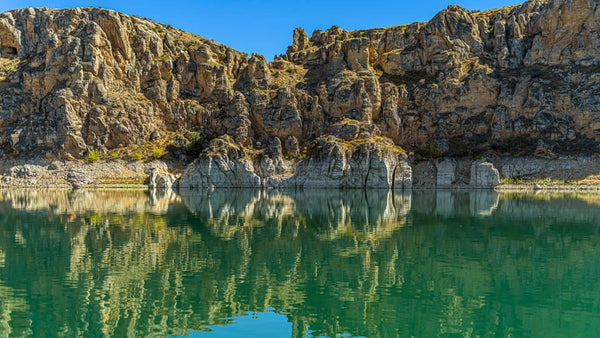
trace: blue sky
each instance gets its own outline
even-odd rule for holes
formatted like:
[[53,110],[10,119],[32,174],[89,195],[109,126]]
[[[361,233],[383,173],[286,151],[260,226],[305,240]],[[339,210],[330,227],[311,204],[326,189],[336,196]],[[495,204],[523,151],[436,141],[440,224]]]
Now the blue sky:
[[450,4],[456,4],[470,10],[477,9],[482,10],[515,4],[525,1],[507,0],[428,0],[414,1],[399,0],[393,1],[371,0],[363,1],[349,0],[341,1],[295,0],[297,1],[255,0],[242,1],[237,0],[84,0],[0,0],[0,12],[11,9],[31,6],[61,8],[83,6],[100,6],[152,19],[211,39],[248,53],[256,52],[265,55],[269,60],[276,54],[283,54],[292,39],[292,32],[295,27],[304,27],[309,35],[316,29],[322,30],[334,25],[350,30],[389,26],[428,20]]

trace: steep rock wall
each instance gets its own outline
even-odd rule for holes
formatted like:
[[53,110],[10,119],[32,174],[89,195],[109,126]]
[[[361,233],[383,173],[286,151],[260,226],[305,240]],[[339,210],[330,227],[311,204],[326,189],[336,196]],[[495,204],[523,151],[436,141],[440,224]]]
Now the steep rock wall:
[[[600,131],[600,66],[600,14],[597,0],[533,0],[520,5],[483,12],[472,12],[451,5],[428,22],[350,32],[335,26],[325,31],[315,31],[310,38],[302,29],[296,29],[288,51],[270,63],[260,55],[249,56],[212,41],[152,21],[99,8],[54,9],[32,8],[0,13],[0,156],[34,156],[80,158],[95,150],[101,153],[170,138],[171,155],[185,163],[195,160],[179,150],[194,142],[202,155],[198,161],[207,161],[219,168],[242,161],[246,171],[277,186],[294,178],[295,185],[306,185],[302,172],[319,172],[310,165],[329,163],[338,157],[322,160],[314,145],[332,137],[343,148],[345,142],[382,138],[385,142],[372,142],[371,150],[362,153],[342,152],[337,156],[348,164],[342,172],[350,177],[338,186],[364,186],[362,171],[373,154],[382,154],[381,144],[392,143],[421,158],[485,155],[533,155],[552,158],[564,154],[597,154]],[[212,141],[226,136],[243,151],[243,159],[214,160]],[[381,161],[381,182],[394,187],[394,170],[406,167],[406,155],[390,157]],[[185,136],[187,131],[199,132],[200,140]]]

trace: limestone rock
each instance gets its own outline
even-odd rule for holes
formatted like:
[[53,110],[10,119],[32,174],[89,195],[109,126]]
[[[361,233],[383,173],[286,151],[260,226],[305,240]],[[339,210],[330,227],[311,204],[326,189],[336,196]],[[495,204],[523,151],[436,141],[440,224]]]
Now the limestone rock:
[[437,176],[437,181],[436,185],[440,187],[449,186],[453,184],[455,180],[456,164],[455,160],[449,159],[444,159],[436,162]]
[[346,151],[342,141],[334,137],[322,138],[315,146],[317,152],[313,157],[300,163],[297,168],[295,174],[286,185],[303,188],[409,188],[412,183],[412,175],[411,168],[405,162],[406,156],[386,147],[390,145],[382,145],[367,141],[362,144],[358,144]]
[[411,166],[405,161],[401,161],[396,167],[393,175],[394,177],[394,183],[392,188],[397,189],[409,189],[413,187],[413,171]]
[[29,164],[17,166],[11,168],[9,173],[10,177],[17,178],[31,178],[38,177],[46,173],[46,169],[42,166]]
[[537,156],[533,157],[506,158],[501,161],[501,176],[509,179],[513,178],[524,179],[540,179],[552,177],[558,180],[572,180],[583,179],[589,175],[593,175],[600,170],[600,164],[596,158],[588,156],[578,156],[564,157],[555,159],[549,158],[541,158]]
[[174,176],[164,170],[156,169],[158,168],[153,168],[150,173],[148,177],[148,184],[149,188],[166,189],[171,189],[175,180]]
[[493,164],[484,160],[479,160],[474,162],[471,166],[470,186],[483,188],[486,187],[492,187],[498,185],[500,182],[500,178],[498,170],[494,166]]
[[261,187],[261,181],[259,176],[255,174],[252,164],[245,160],[225,160],[221,158],[208,157],[197,160],[188,166],[179,182],[179,188],[213,188],[217,187],[228,188],[252,188]]
[[75,189],[79,189],[84,187],[93,181],[93,177],[92,177],[87,173],[83,171],[77,170],[70,170],[67,176],[67,180],[71,186]]
[[216,187],[239,188],[261,187],[261,179],[255,172],[253,164],[245,157],[245,153],[243,148],[233,143],[230,137],[223,137],[212,141],[208,151],[186,168],[179,182],[179,188],[212,188]]
[[[381,137],[420,157],[470,158],[473,154],[498,157],[535,156],[556,159],[566,155],[590,156],[600,151],[600,76],[595,68],[600,60],[600,16],[595,0],[532,1],[491,11],[473,12],[451,5],[427,22],[350,32],[336,26],[314,33],[309,37],[303,29],[295,29],[291,46],[272,62],[257,53],[250,56],[204,38],[148,20],[100,8],[49,9],[36,7],[0,13],[0,154],[5,158],[81,159],[92,150],[102,152],[154,143],[161,139],[189,140],[197,149],[187,152],[185,140],[169,143],[173,154],[185,164],[195,160],[181,181],[190,186],[294,186],[389,187],[406,186],[412,179],[405,159],[388,154],[377,144]],[[450,164],[441,162],[431,172],[430,185],[469,180],[460,176],[452,178]],[[494,170],[481,163],[474,171],[474,185],[495,185]],[[336,138],[337,145],[328,145],[329,153],[308,151],[328,135]],[[211,149],[212,141],[227,138],[239,148]]]

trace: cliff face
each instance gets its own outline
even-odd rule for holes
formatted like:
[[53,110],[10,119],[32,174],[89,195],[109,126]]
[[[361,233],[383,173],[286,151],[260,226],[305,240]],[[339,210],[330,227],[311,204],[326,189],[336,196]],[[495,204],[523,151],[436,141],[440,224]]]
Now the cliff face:
[[[233,88],[236,77],[242,77],[242,70],[248,68],[249,58],[241,53],[193,35],[142,19],[92,7],[63,10],[41,9],[26,9],[3,13],[0,17],[0,40],[2,51],[1,63],[4,75],[0,86],[0,132],[4,151],[9,153],[38,152],[48,151],[60,155],[80,157],[90,150],[106,150],[159,139],[163,130],[194,129],[213,129],[215,133],[231,132],[229,128],[235,129],[234,124],[248,128],[249,122],[243,111],[245,105]],[[229,116],[236,103],[241,105],[233,117]],[[217,122],[230,119],[228,126]]]
[[[302,29],[296,29],[288,52],[269,63],[260,55],[249,56],[217,43],[152,21],[97,8],[16,10],[0,14],[0,156],[41,155],[71,159],[84,157],[91,151],[107,152],[147,144],[159,144],[184,161],[192,160],[181,151],[192,144],[202,153],[200,161],[216,163],[221,173],[233,167],[249,172],[249,181],[295,177],[294,185],[305,185],[295,167],[307,155],[300,168],[316,165],[333,176],[338,165],[344,177],[368,170],[372,157],[385,164],[388,183],[396,180],[394,173],[407,159],[402,148],[425,157],[489,154],[509,155],[524,154],[552,157],[564,153],[597,153],[600,130],[600,65],[600,2],[595,0],[532,1],[520,5],[486,12],[470,12],[452,5],[429,22],[352,32],[333,27],[325,31],[315,31],[310,38]],[[190,137],[190,131],[199,132],[200,137]]]
[[555,152],[574,152],[597,151],[599,127],[598,64],[600,41],[597,31],[600,26],[599,2],[583,0],[531,1],[518,6],[484,12],[472,13],[454,5],[437,14],[430,22],[348,33],[338,28],[314,33],[310,40],[302,30],[295,31],[293,46],[289,48],[285,58],[308,69],[308,87],[319,91],[323,109],[330,116],[338,117],[355,113],[359,119],[373,121],[382,133],[408,149],[462,155],[469,151],[477,153],[491,149],[500,152],[509,151],[550,155]]

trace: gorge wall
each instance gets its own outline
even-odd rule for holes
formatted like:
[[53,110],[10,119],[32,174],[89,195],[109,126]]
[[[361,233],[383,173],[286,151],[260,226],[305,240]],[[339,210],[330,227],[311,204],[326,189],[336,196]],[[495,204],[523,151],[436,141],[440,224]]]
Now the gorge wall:
[[[182,182],[189,186],[273,186],[406,187],[412,182],[412,175],[420,175],[419,162],[436,158],[492,158],[523,156],[554,158],[562,156],[592,156],[599,151],[600,119],[600,65],[600,2],[595,0],[533,0],[520,5],[483,12],[473,12],[451,5],[428,22],[351,32],[335,27],[308,35],[301,28],[294,30],[292,46],[271,62],[256,54],[250,56],[214,42],[152,21],[99,8],[52,9],[30,8],[0,13],[0,158],[4,160],[37,158],[70,160],[86,158],[92,151],[113,158],[132,156],[128,149],[160,149],[172,159],[185,164],[197,160],[184,172]],[[482,175],[472,172],[486,162],[466,166],[472,180]]]

